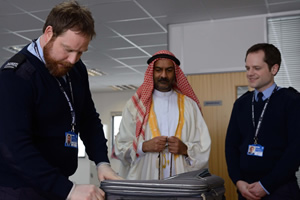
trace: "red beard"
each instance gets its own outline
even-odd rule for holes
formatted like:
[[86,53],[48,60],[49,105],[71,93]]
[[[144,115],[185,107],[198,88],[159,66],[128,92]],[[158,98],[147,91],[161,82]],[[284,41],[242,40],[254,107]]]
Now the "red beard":
[[68,62],[58,61],[52,58],[50,54],[51,51],[53,51],[52,46],[53,48],[54,39],[51,39],[44,47],[43,51],[44,55],[44,57],[47,69],[49,70],[50,74],[56,77],[61,77],[65,75],[72,69],[73,66],[74,65]]

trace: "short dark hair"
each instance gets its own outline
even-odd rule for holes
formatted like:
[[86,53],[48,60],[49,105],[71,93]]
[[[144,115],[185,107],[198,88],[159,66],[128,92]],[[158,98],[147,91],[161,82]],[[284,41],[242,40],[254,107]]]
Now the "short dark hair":
[[264,57],[264,63],[265,61],[268,65],[270,71],[275,64],[278,64],[279,67],[278,70],[279,71],[281,63],[281,54],[277,47],[276,48],[273,44],[265,43],[259,43],[250,47],[247,51],[245,61],[246,59],[248,54],[251,53],[255,52],[260,51],[260,50],[264,52],[265,56]]
[[83,35],[91,38],[89,39],[92,39],[96,34],[94,28],[94,20],[91,13],[86,7],[80,6],[78,2],[76,1],[67,1],[59,4],[54,7],[49,14],[47,18],[43,28],[43,32],[46,32],[45,31],[48,26],[52,26],[53,32],[53,37],[56,37],[62,34],[68,30],[78,31]]

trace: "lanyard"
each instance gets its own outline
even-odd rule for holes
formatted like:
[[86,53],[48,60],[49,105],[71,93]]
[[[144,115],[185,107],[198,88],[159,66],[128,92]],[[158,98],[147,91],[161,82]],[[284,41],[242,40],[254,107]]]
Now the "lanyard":
[[[59,85],[60,89],[64,95],[67,101],[70,108],[71,118],[72,116],[71,128],[72,126],[71,131],[75,133],[76,118],[75,111],[73,107],[72,102],[74,105],[74,100],[72,88],[71,79],[68,73],[67,72],[66,78],[67,76],[67,80],[65,80],[69,83],[70,95],[71,93],[72,103],[71,101],[63,87],[59,81],[55,76],[55,78]],[[43,62],[43,59],[42,59],[37,47],[36,40],[33,40],[34,44],[34,47],[35,51],[38,55],[41,61]]]
[[75,132],[76,119],[75,116],[75,111],[72,105],[72,102],[74,105],[74,100],[71,81],[69,74],[67,72],[66,78],[67,76],[67,82],[68,80],[71,95],[72,101],[71,103],[70,99],[67,94],[63,87],[57,78],[55,78],[57,81],[59,85],[60,89],[64,95],[67,101],[70,108],[71,117],[72,117],[71,127],[72,127],[71,131],[74,132]]
[[[265,111],[267,107],[271,97],[274,92],[277,91],[278,87],[276,86],[273,91],[269,98],[268,98],[266,102],[259,118],[255,133],[254,142],[254,144],[257,144],[258,138],[257,136],[260,129],[261,125],[264,115]],[[254,110],[254,102],[255,94],[253,91],[252,104],[252,118],[253,126],[255,129],[255,125]]]

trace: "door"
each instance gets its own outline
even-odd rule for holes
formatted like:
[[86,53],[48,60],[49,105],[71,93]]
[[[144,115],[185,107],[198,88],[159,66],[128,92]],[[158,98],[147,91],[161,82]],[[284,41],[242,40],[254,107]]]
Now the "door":
[[210,172],[221,177],[225,180],[225,187],[226,191],[225,193],[226,199],[233,200],[237,198],[236,188],[228,176],[225,158],[225,140],[227,128],[229,121],[234,101],[237,99],[237,88],[241,86],[247,86],[248,84],[245,72],[234,72],[232,73],[202,74],[200,75],[188,75],[187,78],[199,100],[201,105],[204,118],[209,130],[212,142],[209,164]]

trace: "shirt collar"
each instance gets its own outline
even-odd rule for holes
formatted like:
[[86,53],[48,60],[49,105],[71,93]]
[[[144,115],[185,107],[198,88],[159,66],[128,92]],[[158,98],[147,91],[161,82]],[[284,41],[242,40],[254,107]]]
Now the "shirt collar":
[[[264,100],[270,97],[272,93],[276,86],[276,85],[274,82],[271,86],[262,92],[263,93],[263,97],[261,98]],[[256,102],[258,100],[257,97],[258,99],[257,95],[259,92],[258,90],[255,90],[255,98]]]
[[[43,52],[42,48],[40,44],[40,36],[38,39],[34,41],[28,46],[27,50],[39,59],[44,63],[45,63]],[[35,49],[35,45],[37,46],[38,52],[38,54]]]
[[163,97],[167,97],[171,96],[174,92],[175,91],[171,90],[167,92],[162,92],[155,89],[154,88],[153,94],[154,96]]

